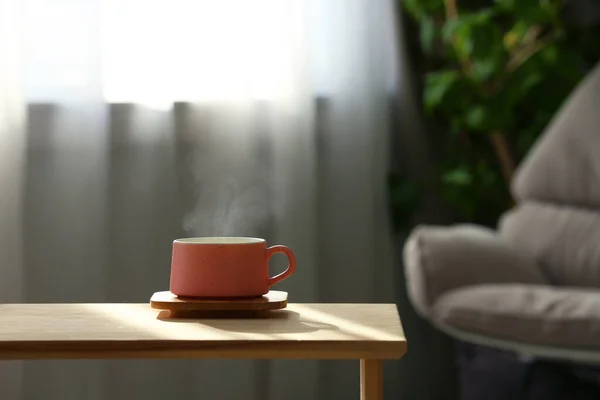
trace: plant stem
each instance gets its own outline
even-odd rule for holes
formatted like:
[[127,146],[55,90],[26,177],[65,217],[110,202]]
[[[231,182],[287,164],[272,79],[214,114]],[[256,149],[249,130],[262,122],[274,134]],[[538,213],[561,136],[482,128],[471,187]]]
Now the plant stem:
[[444,0],[445,11],[446,15],[446,19],[448,20],[456,18],[458,13],[457,11],[457,7],[456,0]]
[[496,131],[491,133],[490,138],[491,143],[493,147],[499,162],[501,169],[503,175],[507,184],[510,184],[513,175],[516,168],[515,162],[511,154],[505,135],[500,132]]
[[523,37],[522,42],[526,44],[527,45],[529,45],[535,41],[540,33],[542,29],[539,25],[535,25],[528,28]]
[[[444,0],[444,4],[446,20],[447,21],[458,18],[458,9],[456,0]],[[468,74],[472,67],[471,63],[469,59],[459,57],[459,61],[461,65],[461,68],[465,74]],[[456,51],[457,45],[457,40],[454,36],[451,39],[451,44],[455,52],[458,54]]]
[[507,72],[513,72],[535,54],[555,39],[555,35],[553,32],[546,35],[546,36],[526,47],[521,51],[517,52],[507,63]]

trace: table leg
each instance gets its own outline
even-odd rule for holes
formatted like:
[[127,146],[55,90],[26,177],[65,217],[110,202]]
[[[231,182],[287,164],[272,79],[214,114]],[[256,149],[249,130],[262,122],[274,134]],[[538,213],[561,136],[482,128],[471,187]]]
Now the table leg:
[[360,360],[361,392],[360,400],[383,400],[383,364],[381,360]]

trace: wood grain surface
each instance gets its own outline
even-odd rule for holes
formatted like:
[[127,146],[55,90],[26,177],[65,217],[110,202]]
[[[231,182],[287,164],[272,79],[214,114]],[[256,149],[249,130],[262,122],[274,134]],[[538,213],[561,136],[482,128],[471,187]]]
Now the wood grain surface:
[[289,304],[286,309],[270,312],[267,319],[245,318],[183,319],[170,317],[168,312],[152,309],[149,304],[1,304],[0,309],[0,359],[180,358],[254,358],[275,359],[279,358],[314,359],[398,359],[406,352],[406,343],[396,306],[392,304]]

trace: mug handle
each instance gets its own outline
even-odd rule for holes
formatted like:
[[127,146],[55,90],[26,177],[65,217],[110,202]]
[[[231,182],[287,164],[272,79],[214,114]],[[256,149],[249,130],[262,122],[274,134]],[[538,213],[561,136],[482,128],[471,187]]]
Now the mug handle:
[[267,264],[272,256],[277,253],[282,253],[286,255],[289,261],[289,264],[286,270],[281,273],[269,278],[268,282],[268,286],[270,287],[292,275],[295,271],[296,267],[296,262],[295,255],[289,247],[281,245],[276,245],[266,249],[266,258]]

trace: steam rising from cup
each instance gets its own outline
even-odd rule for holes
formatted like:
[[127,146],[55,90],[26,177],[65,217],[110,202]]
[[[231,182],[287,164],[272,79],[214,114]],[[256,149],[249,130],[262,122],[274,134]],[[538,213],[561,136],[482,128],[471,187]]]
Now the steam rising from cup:
[[223,113],[221,105],[217,114],[203,107],[192,111],[189,115],[193,129],[188,136],[191,140],[187,153],[193,188],[196,197],[192,211],[183,218],[182,225],[187,234],[193,236],[243,236],[268,237],[270,225],[276,213],[272,206],[278,202],[273,200],[272,185],[272,171],[270,167],[270,157],[268,133],[258,128],[254,104],[232,106],[229,113]]
[[190,236],[262,236],[268,229],[268,225],[271,218],[270,201],[268,186],[265,181],[253,180],[244,184],[240,183],[241,179],[231,178],[202,185],[193,211],[186,216],[183,221],[183,228]]

